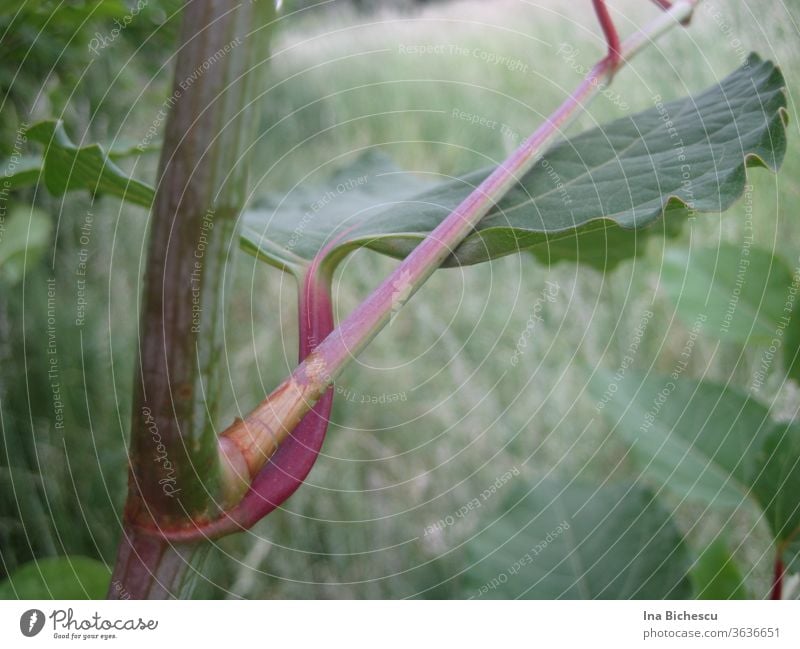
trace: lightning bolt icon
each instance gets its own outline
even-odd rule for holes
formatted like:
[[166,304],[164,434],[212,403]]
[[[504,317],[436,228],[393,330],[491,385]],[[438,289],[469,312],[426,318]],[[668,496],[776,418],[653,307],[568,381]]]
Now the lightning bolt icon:
[[33,611],[30,616],[29,621],[29,632],[32,631],[32,630],[38,619],[38,617],[37,612]]

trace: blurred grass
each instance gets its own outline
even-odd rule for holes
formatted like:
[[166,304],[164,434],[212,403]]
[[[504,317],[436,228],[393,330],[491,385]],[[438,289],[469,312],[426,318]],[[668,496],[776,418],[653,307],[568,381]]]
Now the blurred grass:
[[[464,597],[460,545],[498,516],[501,496],[438,534],[424,536],[425,528],[457,510],[513,466],[522,472],[514,481],[529,481],[553,470],[594,480],[638,476],[584,389],[596,367],[617,369],[646,308],[654,311],[636,358],[636,368],[671,371],[689,334],[658,285],[663,242],[653,241],[646,255],[603,274],[565,263],[548,269],[526,253],[482,266],[438,272],[338,382],[339,396],[325,448],[306,485],[279,510],[245,534],[218,542],[197,596],[262,598]],[[444,3],[418,12],[355,14],[343,8],[290,15],[283,22],[274,51],[263,134],[256,144],[258,191],[284,191],[340,167],[366,147],[379,147],[409,169],[448,175],[502,160],[515,137],[453,118],[454,108],[508,125],[507,133],[527,135],[582,77],[556,52],[563,42],[579,50],[574,61],[588,66],[604,50],[588,3],[539,2],[535,5],[506,1]],[[62,223],[54,251],[55,268],[31,268],[23,285],[8,294],[2,386],[4,442],[3,479],[2,558],[7,571],[28,557],[75,552],[112,560],[125,479],[124,460],[145,222],[145,214],[112,201],[70,197],[65,203],[37,197]],[[630,106],[629,112],[600,97],[573,130],[652,106],[654,93],[669,98],[697,91],[730,72],[751,49],[780,63],[792,91],[798,87],[798,3],[773,3],[754,12],[743,3],[711,2],[715,14],[701,9],[689,30],[673,32],[620,74],[613,87]],[[227,321],[228,420],[256,403],[295,363],[294,294],[290,279],[242,255],[237,263],[233,311]],[[97,106],[73,106],[68,116],[77,125],[138,141],[168,94],[168,72],[147,76],[133,66],[119,74]],[[752,171],[755,242],[796,264],[800,227],[792,220],[800,159],[792,142],[781,175]],[[699,549],[725,527],[743,571],[765,593],[769,577],[768,536],[750,510],[724,516],[673,503],[679,524]],[[763,350],[700,339],[685,375],[714,378],[745,388]],[[394,263],[360,251],[347,260],[335,286],[339,315],[348,312]],[[46,278],[58,277],[58,349],[67,425],[63,432],[53,430],[46,338]],[[746,205],[740,204],[722,217],[703,215],[688,223],[675,246],[743,242]],[[74,326],[75,270],[81,225],[90,207],[96,219],[92,238],[90,314],[83,329]],[[515,368],[509,360],[546,281],[557,282],[560,290]],[[779,410],[797,402],[797,388],[786,384],[776,364],[761,394]],[[621,31],[628,32],[655,12],[648,2],[613,2]],[[410,45],[438,45],[446,53],[408,54]],[[490,64],[474,51],[515,60],[510,66]],[[155,159],[143,159],[137,169],[155,176]],[[126,60],[122,49],[107,53],[122,68]]]

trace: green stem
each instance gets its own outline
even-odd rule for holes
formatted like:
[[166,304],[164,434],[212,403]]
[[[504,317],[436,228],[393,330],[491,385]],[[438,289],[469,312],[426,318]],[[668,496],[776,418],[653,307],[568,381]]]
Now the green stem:
[[214,0],[193,0],[184,10],[178,58],[154,205],[140,329],[139,363],[133,403],[129,492],[125,510],[125,527],[109,597],[124,593],[133,598],[178,596],[199,550],[192,546],[169,546],[165,541],[141,536],[134,527],[143,521],[159,527],[216,515],[225,499],[215,425],[222,384],[218,369],[222,348],[222,320],[226,309],[231,255],[237,248],[236,221],[245,201],[247,166],[243,153],[251,143],[257,116],[252,106],[257,95],[255,77],[265,77],[262,65],[269,29],[275,14],[272,1],[246,2],[240,5]]

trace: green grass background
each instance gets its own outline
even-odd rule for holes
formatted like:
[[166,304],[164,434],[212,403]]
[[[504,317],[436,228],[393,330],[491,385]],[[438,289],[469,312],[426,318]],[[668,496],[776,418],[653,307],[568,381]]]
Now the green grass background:
[[[502,513],[500,497],[438,534],[424,536],[425,527],[452,513],[509,469],[518,467],[523,482],[554,471],[595,481],[639,477],[585,389],[595,368],[617,369],[645,308],[654,311],[634,367],[669,372],[689,335],[658,282],[666,246],[742,244],[746,204],[740,203],[723,216],[701,215],[687,223],[678,241],[652,240],[645,255],[603,274],[568,262],[548,268],[525,253],[484,265],[438,272],[337,383],[340,392],[323,452],[307,482],[291,500],[247,533],[218,541],[200,577],[197,596],[263,598],[464,597],[466,591],[462,543]],[[368,147],[377,147],[406,168],[451,175],[502,160],[515,138],[453,118],[453,109],[484,116],[523,136],[533,130],[582,77],[557,51],[562,42],[580,50],[574,61],[586,66],[598,58],[604,47],[588,2],[444,2],[422,9],[357,13],[342,4],[289,16],[276,34],[262,134],[256,145],[255,192],[285,191],[331,172]],[[80,553],[112,564],[126,477],[125,461],[137,317],[147,216],[142,210],[80,195],[59,200],[40,195],[34,199],[59,221],[56,242],[3,299],[0,343],[3,444],[0,471],[0,538],[4,573],[35,557]],[[780,63],[790,88],[790,149],[780,175],[752,170],[754,242],[797,266],[800,230],[795,214],[800,170],[793,93],[799,86],[798,2],[747,4],[710,0],[687,30],[674,30],[619,74],[613,88],[630,107],[627,112],[601,96],[570,132],[652,106],[654,93],[669,99],[700,90],[733,70],[750,50]],[[227,320],[226,364],[229,380],[223,424],[261,399],[292,368],[296,353],[294,288],[289,278],[241,253],[236,262],[232,312]],[[141,140],[169,91],[169,23],[153,37],[164,47],[142,63],[133,40],[110,47],[82,78],[76,61],[73,80],[33,104],[33,118],[58,115],[103,140]],[[665,498],[692,547],[702,548],[724,530],[754,594],[767,592],[771,567],[769,536],[754,510],[711,513]],[[685,375],[721,381],[745,389],[764,349],[702,337]],[[335,282],[337,311],[343,316],[395,263],[361,251],[348,258]],[[46,344],[46,278],[57,278],[56,316],[61,392],[65,402],[66,430],[54,429]],[[89,209],[94,216],[87,325],[74,326],[75,271],[81,225]],[[760,394],[778,416],[794,411],[799,394],[776,363]],[[516,368],[509,360],[547,280],[561,287]],[[651,3],[629,0],[612,3],[620,30],[626,34],[655,14]],[[22,114],[32,91],[3,113],[3,131]],[[477,49],[520,62],[507,68],[471,55]],[[135,163],[135,173],[151,181],[156,174],[152,155]],[[447,53],[407,55],[407,45],[441,45]]]

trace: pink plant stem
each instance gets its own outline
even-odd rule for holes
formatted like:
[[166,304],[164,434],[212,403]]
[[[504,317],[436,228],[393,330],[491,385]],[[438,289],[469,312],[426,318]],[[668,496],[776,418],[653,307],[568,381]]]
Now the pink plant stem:
[[643,30],[629,37],[620,47],[620,58],[608,57],[596,64],[578,87],[551,116],[502,163],[395,268],[393,272],[314,350],[278,388],[243,421],[239,421],[222,434],[221,447],[223,462],[228,462],[240,476],[255,476],[263,464],[309,409],[325,392],[350,359],[358,355],[386,324],[391,317],[458,246],[488,212],[536,163],[547,146],[560,134],[567,123],[586,106],[613,76],[617,69],[659,36],[689,17],[699,0],[680,0]]
[[[619,57],[606,57],[594,66],[578,87],[549,118],[502,163],[395,268],[393,272],[331,333],[300,363],[293,373],[243,420],[238,420],[220,435],[220,458],[233,487],[231,509],[241,502],[251,483],[256,484],[263,467],[318,401],[327,393],[334,379],[353,357],[358,355],[386,324],[394,314],[458,246],[488,212],[536,163],[547,146],[561,133],[568,122],[585,107],[592,98],[601,91],[617,70],[656,38],[690,17],[699,0],[679,0],[646,27],[625,40],[618,48]],[[255,509],[249,500],[243,520],[252,520]]]
[[[149,529],[151,533],[176,543],[215,538],[248,529],[288,499],[306,479],[319,454],[327,431],[334,398],[333,389],[329,388],[277,449],[274,454],[255,476],[241,500],[216,519],[205,521],[191,520],[182,526],[165,529]],[[298,362],[302,362],[334,328],[333,307],[331,299],[331,270],[322,264],[327,255],[352,228],[348,228],[321,250],[299,279],[300,285],[298,305],[299,355]]]
[[[215,538],[248,529],[288,499],[306,479],[318,456],[327,430],[334,397],[333,388],[329,388],[281,444],[269,460],[254,477],[242,499],[220,517],[210,521],[190,521],[183,527],[150,530],[155,534],[176,543]],[[333,330],[333,310],[330,295],[330,274],[320,272],[316,260],[303,278],[298,307],[299,337],[299,361],[305,359],[314,349],[317,343]]]
[[620,52],[621,58],[608,57],[596,64],[576,90],[506,161],[502,163],[404,259],[377,289],[346,318],[266,401],[242,424],[226,431],[225,436],[234,441],[242,457],[238,459],[233,452],[227,458],[242,467],[244,461],[251,473],[260,466],[259,454],[264,455],[280,441],[297,422],[298,414],[319,398],[350,359],[358,355],[388,321],[392,314],[409,298],[455,249],[500,198],[532,168],[547,145],[561,133],[566,123],[598,93],[620,64],[627,60],[648,42],[690,13],[696,2],[679,2],[647,29],[628,39]]
[[620,41],[618,32],[610,16],[605,0],[593,0],[594,8],[608,44],[608,57],[612,65],[616,66],[620,58]]
[[[314,360],[321,359],[327,373],[332,379],[351,357],[357,356],[397,310],[428,278],[458,246],[490,210],[532,167],[545,147],[560,133],[565,125],[601,86],[600,81],[611,70],[611,61],[600,62],[579,87],[507,160],[502,163],[443,221],[413,250],[370,296],[365,299],[318,348]],[[310,374],[307,361],[297,370],[306,378],[313,380],[318,368],[312,367]]]
[[652,2],[661,8],[666,11],[671,9],[673,3],[669,0],[652,0]]
[[366,300],[362,302],[295,372],[296,378],[314,381],[319,372],[320,359],[331,381],[353,355],[357,355],[389,320],[392,313],[399,308],[398,294],[406,301],[458,246],[490,210],[536,163],[547,146],[562,133],[565,126],[601,91],[617,69],[657,37],[691,14],[698,1],[680,0],[668,11],[643,30],[626,40],[620,49],[621,58],[618,62],[605,58],[595,65],[577,88],[547,120],[502,163],[446,218],[410,253]]
[[[327,429],[332,408],[334,395],[330,386],[255,477],[249,491],[231,513],[231,517],[238,527],[250,527],[288,499],[307,477],[320,451]],[[319,269],[319,259],[315,259],[304,278],[298,308],[299,332],[299,361],[304,361],[320,341],[330,334],[334,326],[330,274]]]
[[605,59],[597,65],[577,89],[552,116],[505,161],[501,164],[395,268],[393,272],[349,315],[247,419],[236,423],[224,433],[221,442],[222,458],[240,478],[254,477],[264,463],[298,422],[300,417],[321,397],[348,362],[360,353],[403,304],[443,262],[503,195],[533,166],[544,147],[558,135],[564,126],[602,86],[602,81],[612,71],[612,61]]

